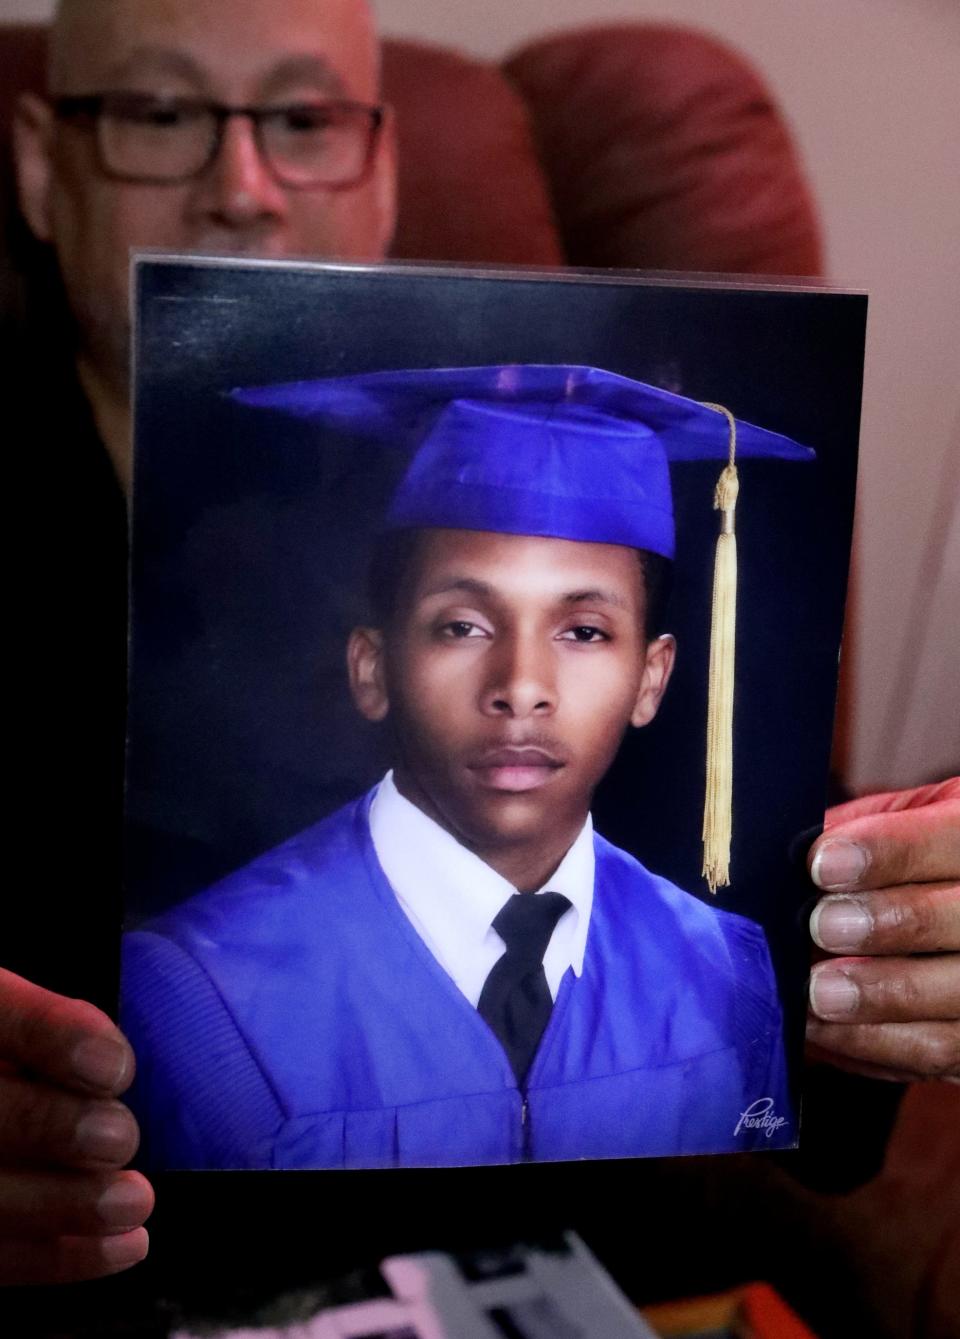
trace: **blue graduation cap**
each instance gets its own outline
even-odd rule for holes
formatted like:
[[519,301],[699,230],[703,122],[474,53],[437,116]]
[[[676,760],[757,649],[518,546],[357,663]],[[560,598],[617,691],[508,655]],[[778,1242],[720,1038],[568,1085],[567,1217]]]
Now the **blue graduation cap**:
[[[401,446],[415,452],[386,517],[387,528],[461,528],[620,544],[674,557],[675,546],[669,462],[729,458],[730,429],[724,416],[696,401],[601,369],[560,365],[512,365],[391,371],[233,391],[235,400],[265,407],[386,446]],[[811,459],[814,453],[783,436],[746,423],[737,423],[736,456]]]
[[388,509],[386,528],[456,528],[617,544],[674,557],[675,546],[670,463],[708,459],[724,462],[713,505],[723,513],[716,560],[712,621],[703,871],[712,890],[729,882],[732,792],[732,726],[736,568],[734,517],[738,488],[736,459],[762,457],[793,461],[812,460],[814,452],[784,436],[735,419],[725,407],[705,404],[598,368],[536,364],[389,371],[236,390],[231,395],[240,403],[267,408],[381,445],[410,451],[411,461]]

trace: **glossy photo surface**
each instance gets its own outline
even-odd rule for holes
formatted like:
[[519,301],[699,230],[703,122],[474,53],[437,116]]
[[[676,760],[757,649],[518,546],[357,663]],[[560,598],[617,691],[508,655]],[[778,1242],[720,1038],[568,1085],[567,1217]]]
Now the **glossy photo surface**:
[[[866,299],[824,290],[655,277],[140,258],[136,263],[136,403],[123,1017],[141,1060],[134,1100],[153,1168],[391,1169],[743,1151],[796,1144],[806,954],[804,853],[823,815],[853,509]],[[736,431],[736,592],[729,881],[703,877],[707,717],[714,572],[722,521],[713,500],[731,448],[731,421]]]

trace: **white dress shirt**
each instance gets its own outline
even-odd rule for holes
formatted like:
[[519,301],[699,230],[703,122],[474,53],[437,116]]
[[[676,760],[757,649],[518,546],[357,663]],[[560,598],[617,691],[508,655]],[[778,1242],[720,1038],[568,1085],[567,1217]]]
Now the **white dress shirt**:
[[[516,889],[505,879],[398,792],[390,771],[377,788],[370,810],[370,828],[376,855],[403,911],[435,958],[475,1008],[490,970],[506,950],[491,923]],[[593,897],[595,864],[592,821],[590,815],[553,876],[536,892],[553,891],[563,894],[572,904],[557,923],[544,956],[544,974],[553,1000],[567,969],[581,975]]]

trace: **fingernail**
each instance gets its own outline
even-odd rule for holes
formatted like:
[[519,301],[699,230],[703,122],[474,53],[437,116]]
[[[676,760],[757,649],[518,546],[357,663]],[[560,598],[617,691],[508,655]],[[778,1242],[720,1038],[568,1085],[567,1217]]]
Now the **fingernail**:
[[133,1119],[127,1110],[118,1104],[114,1107],[101,1104],[81,1118],[76,1129],[76,1146],[83,1157],[96,1161],[121,1164],[129,1160],[135,1150],[134,1124]]
[[811,936],[817,945],[828,952],[846,952],[861,948],[873,929],[873,917],[860,900],[847,896],[830,896],[819,901],[811,914],[810,925]]
[[843,1019],[854,1013],[859,1003],[860,993],[856,985],[846,974],[831,967],[824,967],[815,970],[811,976],[809,992],[811,1007],[819,1017],[827,1019]]
[[102,1239],[100,1248],[102,1252],[104,1263],[109,1267],[118,1270],[134,1265],[146,1257],[149,1246],[149,1239],[146,1229],[140,1227],[132,1231],[121,1235],[108,1236]]
[[858,844],[845,839],[837,838],[823,842],[815,855],[811,868],[811,876],[815,884],[824,890],[839,889],[855,884],[866,871],[869,859],[868,851]]
[[127,1077],[130,1060],[129,1048],[123,1043],[111,1037],[91,1037],[83,1040],[75,1048],[71,1057],[71,1064],[76,1077],[91,1087],[107,1091],[119,1090]]
[[122,1228],[129,1231],[142,1224],[150,1212],[151,1199],[143,1184],[137,1181],[126,1179],[112,1183],[100,1197],[96,1207],[99,1216],[107,1227]]

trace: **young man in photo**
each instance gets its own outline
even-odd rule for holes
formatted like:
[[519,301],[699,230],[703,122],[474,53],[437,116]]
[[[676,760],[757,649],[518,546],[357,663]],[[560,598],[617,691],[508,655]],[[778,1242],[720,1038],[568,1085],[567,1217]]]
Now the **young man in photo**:
[[[241,397],[385,443],[409,442],[413,458],[391,504],[372,575],[375,625],[355,628],[347,647],[351,690],[360,713],[389,730],[393,768],[373,791],[127,938],[124,1027],[138,1055],[139,1077],[130,1099],[143,1128],[147,1164],[172,1167],[359,1167],[435,1165],[731,1151],[793,1142],[776,984],[761,927],[687,894],[593,832],[589,805],[627,730],[653,720],[670,679],[675,648],[658,607],[674,547],[669,459],[728,458],[733,427],[718,410],[594,368],[523,366],[388,373],[275,388]],[[773,433],[739,424],[738,453],[805,460],[813,453]],[[744,1119],[759,1102],[775,1126]]]

